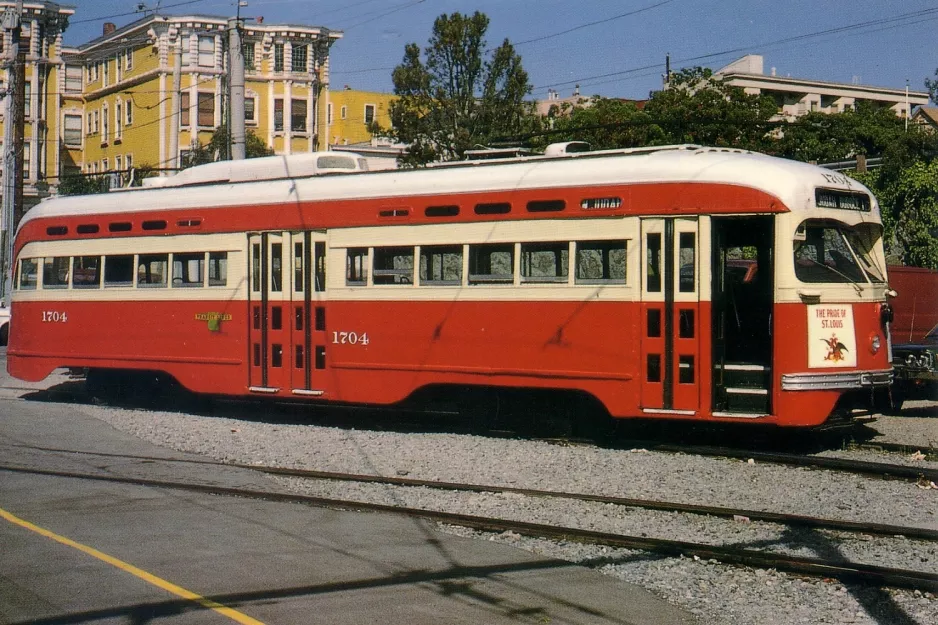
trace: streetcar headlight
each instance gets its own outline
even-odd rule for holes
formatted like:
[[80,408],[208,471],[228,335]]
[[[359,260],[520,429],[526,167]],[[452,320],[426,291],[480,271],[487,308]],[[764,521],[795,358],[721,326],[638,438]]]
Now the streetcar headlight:
[[876,354],[880,350],[881,346],[881,338],[877,333],[871,337],[870,344],[871,353]]

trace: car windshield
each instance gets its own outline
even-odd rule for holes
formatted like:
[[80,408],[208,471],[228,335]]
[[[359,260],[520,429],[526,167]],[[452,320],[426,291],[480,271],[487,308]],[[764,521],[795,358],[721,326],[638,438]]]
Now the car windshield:
[[[864,283],[868,281],[868,275],[874,282],[882,282],[881,272],[875,271],[876,264],[872,261],[869,251],[861,246],[862,242],[856,234],[839,225],[820,222],[815,223],[809,222],[803,226],[806,239],[794,241],[794,261],[796,277],[802,282],[815,283]],[[851,238],[856,242],[856,246],[851,245]]]

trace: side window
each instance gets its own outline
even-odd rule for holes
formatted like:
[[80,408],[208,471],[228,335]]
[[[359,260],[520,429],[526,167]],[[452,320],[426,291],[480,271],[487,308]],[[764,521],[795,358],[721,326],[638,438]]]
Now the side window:
[[137,285],[141,287],[165,287],[167,284],[168,254],[140,254],[137,266]]
[[104,262],[104,282],[106,287],[125,286],[133,286],[133,281],[134,259],[134,255],[117,255],[113,256],[106,256]]
[[226,286],[227,282],[227,252],[209,252],[209,261],[208,282],[209,286]]
[[462,246],[422,246],[420,250],[420,263],[419,272],[421,285],[458,286],[462,284],[463,250]]
[[74,258],[73,267],[73,288],[100,288],[101,284],[101,275],[100,271],[101,263],[101,257],[97,256],[80,256]]
[[347,250],[346,277],[346,284],[350,286],[364,286],[367,282],[366,270],[368,258],[368,252],[367,248],[351,248]]
[[397,285],[413,283],[414,257],[414,249],[410,247],[391,247],[387,248],[374,248],[373,283],[376,285]]
[[67,288],[69,281],[70,257],[47,257],[44,259],[43,272],[43,288],[54,289],[63,288]]
[[173,254],[173,268],[172,287],[201,287],[204,283],[204,273],[205,253],[185,253],[183,254]]
[[507,244],[488,244],[470,245],[469,250],[469,285],[488,284],[513,284],[514,266],[514,244]]
[[20,263],[19,288],[23,290],[36,290],[38,282],[38,273],[39,259],[31,258],[33,259],[23,259]]
[[569,245],[565,242],[545,243],[522,244],[520,261],[521,267],[521,282],[526,283],[536,283],[540,282],[559,283],[567,282],[569,271]]
[[626,280],[626,274],[627,240],[610,240],[608,241],[588,241],[576,243],[576,269],[575,280],[577,284],[624,284]]

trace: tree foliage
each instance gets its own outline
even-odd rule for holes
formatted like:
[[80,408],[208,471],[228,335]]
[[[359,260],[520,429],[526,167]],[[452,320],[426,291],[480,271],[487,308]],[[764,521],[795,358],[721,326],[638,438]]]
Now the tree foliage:
[[669,88],[653,93],[643,110],[662,131],[665,143],[691,143],[711,146],[758,150],[764,149],[770,130],[775,126],[769,121],[777,112],[777,106],[772,96],[747,94],[742,88],[727,84],[708,69],[698,67],[682,70],[670,78]]
[[485,61],[486,42],[485,36],[489,23],[488,17],[478,11],[468,17],[457,12],[436,18],[423,60],[417,43],[406,44],[402,62],[394,70],[392,76],[395,93],[399,98],[389,107],[392,126],[387,135],[409,145],[408,154],[402,159],[405,166],[417,166],[435,161],[461,159],[467,150],[502,137],[515,137],[531,129],[535,123],[532,103],[524,101],[532,89],[520,58],[507,38]]
[[64,176],[59,182],[58,187],[58,194],[67,196],[74,195],[81,195],[105,193],[109,190],[110,181],[108,174],[87,175],[76,174]]
[[[215,129],[208,143],[204,145],[200,143],[193,146],[186,161],[180,165],[184,168],[209,163],[221,160],[230,160],[230,135],[226,125],[222,124]],[[254,158],[273,155],[274,151],[249,128],[245,134],[245,146],[246,158]]]

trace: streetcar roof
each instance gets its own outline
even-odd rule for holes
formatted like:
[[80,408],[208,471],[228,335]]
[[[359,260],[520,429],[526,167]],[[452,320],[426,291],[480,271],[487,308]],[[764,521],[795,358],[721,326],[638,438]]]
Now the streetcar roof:
[[[242,177],[243,182],[218,181],[184,186],[159,186],[91,196],[63,196],[43,201],[24,216],[20,226],[34,218],[142,212],[193,207],[212,208],[335,200],[413,198],[452,194],[580,187],[658,183],[711,183],[753,188],[775,197],[790,210],[797,211],[812,205],[817,188],[869,193],[866,187],[844,175],[810,164],[745,151],[693,146],[670,146],[666,148],[576,153],[555,157],[533,157],[487,161],[470,161],[457,165],[417,169],[311,175],[259,180]],[[296,155],[279,157],[288,173],[292,159],[309,157]],[[872,201],[873,214],[878,218],[878,206]],[[844,214],[845,221],[856,221]],[[218,169],[217,163],[205,167]]]

